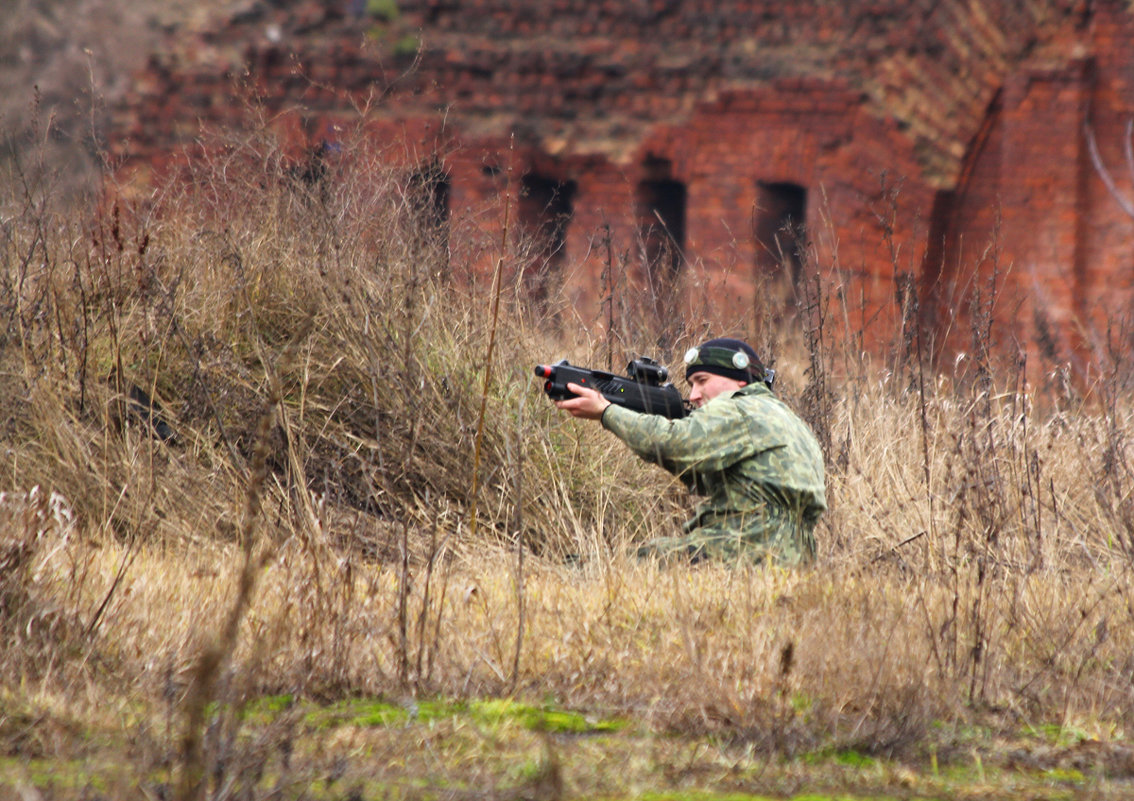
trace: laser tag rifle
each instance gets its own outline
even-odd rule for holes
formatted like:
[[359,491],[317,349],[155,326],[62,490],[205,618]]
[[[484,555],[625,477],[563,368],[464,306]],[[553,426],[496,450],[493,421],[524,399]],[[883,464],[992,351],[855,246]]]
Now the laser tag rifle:
[[543,390],[551,400],[561,400],[578,396],[567,388],[568,382],[597,390],[610,402],[638,412],[661,415],[671,419],[683,418],[689,411],[677,388],[668,381],[668,369],[649,358],[643,357],[630,361],[627,367],[627,377],[571,365],[565,359],[551,365],[536,365],[535,376],[546,379]]

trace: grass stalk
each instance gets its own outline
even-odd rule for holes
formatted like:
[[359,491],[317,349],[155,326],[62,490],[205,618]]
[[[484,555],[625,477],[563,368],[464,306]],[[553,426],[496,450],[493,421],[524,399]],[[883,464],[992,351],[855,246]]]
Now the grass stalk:
[[496,260],[492,278],[491,289],[492,309],[488,342],[484,359],[484,375],[479,407],[474,445],[469,522],[470,537],[475,539],[477,532],[477,516],[479,497],[480,464],[489,392],[491,385],[494,354],[496,343],[500,304],[503,287],[503,266],[505,262],[510,220],[511,190],[510,185],[505,192],[502,224],[498,258]]
[[[206,772],[202,743],[208,706],[215,699],[217,683],[224,668],[235,650],[242,620],[252,604],[258,578],[274,553],[274,544],[269,540],[257,551],[261,538],[257,536],[257,524],[260,516],[265,481],[268,475],[268,457],[271,446],[271,434],[282,400],[282,389],[278,375],[265,364],[269,385],[269,394],[257,426],[253,454],[248,476],[240,539],[242,558],[235,597],[224,619],[222,627],[202,648],[190,678],[190,685],[184,705],[185,727],[181,738],[180,771],[177,793],[178,801],[196,801],[204,796]],[[308,332],[310,326],[305,326],[290,342],[281,360],[282,365],[289,364],[295,349]]]

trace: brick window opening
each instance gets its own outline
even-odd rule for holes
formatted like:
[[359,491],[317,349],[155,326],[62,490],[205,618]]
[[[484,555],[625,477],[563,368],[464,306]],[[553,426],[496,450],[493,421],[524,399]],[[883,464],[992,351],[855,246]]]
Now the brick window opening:
[[524,288],[530,300],[544,311],[560,283],[562,268],[566,260],[566,233],[573,215],[573,204],[578,185],[573,181],[561,181],[537,174],[529,173],[523,177],[517,208],[518,224],[524,238],[523,246],[527,255],[523,278]]
[[806,252],[805,219],[807,200],[807,189],[799,185],[783,182],[759,182],[757,186],[757,202],[754,220],[757,278],[765,280],[783,276],[789,278],[792,286],[797,286],[800,280]]
[[409,214],[408,235],[406,241],[421,257],[425,262],[434,263],[439,275],[447,275],[449,268],[449,175],[439,160],[427,161],[411,173],[406,184],[406,202]]
[[645,164],[646,178],[638,184],[636,197],[638,228],[643,250],[644,264],[649,284],[656,294],[664,294],[672,290],[680,274],[684,260],[687,194],[685,184],[670,177],[671,163],[663,159],[649,159]]
[[939,348],[946,344],[939,339],[955,328],[953,318],[958,304],[956,296],[958,277],[955,273],[955,264],[948,257],[948,246],[951,236],[951,223],[955,214],[957,194],[953,191],[941,190],[936,193],[931,210],[926,248],[923,260],[918,290],[919,324],[926,343],[925,351],[937,357]]
[[406,194],[413,223],[420,235],[424,244],[437,247],[447,261],[449,238],[450,202],[451,182],[442,164],[437,161],[432,161],[418,167],[410,176]]

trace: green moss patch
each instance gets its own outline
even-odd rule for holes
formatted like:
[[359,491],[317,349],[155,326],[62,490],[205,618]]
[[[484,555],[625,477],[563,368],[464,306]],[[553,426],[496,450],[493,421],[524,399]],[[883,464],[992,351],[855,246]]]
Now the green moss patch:
[[310,711],[304,718],[312,728],[327,729],[342,726],[371,727],[402,726],[414,723],[427,723],[445,718],[466,718],[480,725],[495,728],[511,724],[530,731],[564,734],[588,734],[617,732],[627,727],[627,721],[612,719],[595,719],[573,711],[556,708],[550,705],[536,706],[507,699],[491,699],[470,701],[428,700],[410,700],[400,703],[369,699],[354,699]]

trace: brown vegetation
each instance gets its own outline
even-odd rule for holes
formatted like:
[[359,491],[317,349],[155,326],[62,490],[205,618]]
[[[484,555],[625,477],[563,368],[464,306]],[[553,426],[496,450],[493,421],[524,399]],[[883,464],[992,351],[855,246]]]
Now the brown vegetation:
[[43,157],[55,165],[57,192],[73,193],[88,185],[104,164],[111,109],[127,91],[146,59],[172,31],[202,25],[211,15],[233,10],[243,0],[164,0],[158,3],[135,0],[5,0],[0,28],[0,165],[19,158]]
[[[862,341],[844,293],[818,282],[790,328],[751,332],[780,369],[780,391],[807,415],[828,447],[830,511],[819,528],[820,563],[800,572],[720,566],[660,570],[625,558],[628,545],[670,531],[685,501],[674,482],[636,459],[604,431],[560,417],[542,396],[530,367],[555,356],[606,367],[607,354],[649,354],[659,329],[646,318],[592,336],[572,323],[566,306],[525,304],[519,276],[495,297],[417,223],[402,176],[373,166],[360,144],[349,163],[305,181],[269,143],[252,141],[196,165],[193,179],[128,207],[113,196],[78,211],[57,209],[34,167],[14,171],[0,205],[0,491],[0,634],[0,745],[12,756],[57,758],[98,751],[82,732],[119,732],[134,788],[186,797],[257,797],[267,763],[286,775],[299,748],[317,773],[363,759],[351,738],[307,732],[319,745],[296,745],[297,718],[285,715],[241,738],[245,710],[258,698],[283,694],[322,703],[364,695],[392,699],[509,697],[628,718],[655,732],[711,736],[749,755],[790,756],[845,750],[910,760],[953,759],[971,726],[1011,739],[1051,728],[1078,733],[1106,754],[1090,764],[1099,780],[1134,774],[1123,739],[1134,715],[1131,560],[1134,538],[1123,375],[1105,375],[1085,398],[1057,381],[1039,389],[1021,384],[1022,365],[998,364],[978,323],[970,352],[949,375],[928,374],[917,356],[917,331],[893,332],[893,355],[868,355],[830,343]],[[558,793],[628,791],[560,773],[551,751],[538,776]],[[453,220],[448,239],[476,242],[475,220]],[[492,303],[502,304],[487,382]],[[560,313],[562,335],[549,334],[541,315]],[[505,263],[524,263],[508,244]]]

